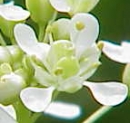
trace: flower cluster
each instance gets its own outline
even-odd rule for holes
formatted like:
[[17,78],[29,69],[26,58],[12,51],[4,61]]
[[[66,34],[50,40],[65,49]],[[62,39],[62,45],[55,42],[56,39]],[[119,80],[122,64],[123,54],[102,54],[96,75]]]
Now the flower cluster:
[[[112,44],[101,42],[96,42],[98,38],[99,30],[99,24],[97,19],[93,15],[88,13],[92,9],[93,9],[99,0],[61,0],[25,0],[27,10],[13,4],[0,4],[0,39],[1,44],[0,49],[0,103],[2,104],[0,112],[4,118],[0,120],[1,123],[9,122],[11,123],[15,123],[17,119],[15,114],[12,116],[7,114],[8,110],[2,105],[13,105],[15,108],[19,101],[24,105],[30,110],[34,112],[49,112],[49,106],[53,101],[53,97],[56,91],[61,92],[74,93],[81,89],[84,86],[89,88],[93,94],[94,98],[102,105],[113,106],[117,105],[123,102],[127,98],[128,89],[126,85],[122,83],[118,82],[92,82],[88,80],[95,72],[101,63],[99,59],[100,59],[102,48],[104,52],[105,52],[113,58],[115,58],[118,60],[123,59],[123,63],[129,61],[129,58],[125,57],[126,52],[123,52],[121,56],[117,57],[119,53],[114,54],[111,49],[107,48],[107,46]],[[66,18],[57,16],[61,13],[68,15],[68,18]],[[9,39],[9,41],[4,41],[3,35]],[[35,27],[29,20],[32,20],[37,26]],[[122,48],[118,47],[118,51],[121,52]],[[127,47],[124,42],[122,47]],[[11,106],[11,112],[15,112],[12,108]],[[17,122],[21,123],[21,119]]]

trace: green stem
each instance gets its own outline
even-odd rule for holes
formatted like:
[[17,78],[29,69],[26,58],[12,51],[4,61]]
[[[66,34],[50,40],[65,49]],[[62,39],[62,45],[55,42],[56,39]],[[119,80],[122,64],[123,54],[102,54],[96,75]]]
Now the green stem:
[[1,33],[0,31],[0,43],[2,46],[6,46],[6,42],[5,42]]
[[55,20],[57,17],[57,13],[58,15],[57,11],[55,11],[52,18],[49,22],[45,31],[45,35],[43,41],[45,43],[49,43],[50,41],[51,29],[51,25]]
[[112,107],[110,106],[103,106],[100,108],[86,119],[83,123],[95,123],[95,121],[96,121],[106,113],[112,109]]
[[12,45],[16,45],[16,41],[14,37],[14,36],[10,38],[11,42]]
[[35,123],[35,122],[37,119],[41,114],[42,113],[34,113],[29,110],[25,107],[21,101],[19,101],[13,104],[13,105],[15,109],[17,117],[17,119],[18,123]]
[[43,41],[45,33],[45,25],[43,25],[39,24],[39,32],[38,39],[41,43]]

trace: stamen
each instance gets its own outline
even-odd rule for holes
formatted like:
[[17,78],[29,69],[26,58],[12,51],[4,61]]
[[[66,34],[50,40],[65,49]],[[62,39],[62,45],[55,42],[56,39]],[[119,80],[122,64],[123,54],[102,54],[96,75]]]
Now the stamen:
[[84,23],[83,23],[79,21],[78,22],[77,21],[75,25],[77,29],[78,30],[80,31],[83,30],[85,27]]

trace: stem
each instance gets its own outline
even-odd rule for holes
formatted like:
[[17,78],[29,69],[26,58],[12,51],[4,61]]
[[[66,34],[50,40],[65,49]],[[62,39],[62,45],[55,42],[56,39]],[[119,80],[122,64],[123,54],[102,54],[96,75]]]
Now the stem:
[[96,121],[106,113],[112,109],[112,107],[110,106],[103,106],[100,108],[86,119],[83,123],[95,123],[95,121]]
[[45,32],[45,25],[39,24],[39,33],[38,38],[40,42],[42,42],[44,38]]
[[14,37],[14,36],[10,38],[12,46],[13,45],[17,44],[16,43],[16,41]]
[[[45,34],[43,41],[44,43],[48,43],[48,40],[50,40],[51,29],[51,25],[55,20],[57,17],[57,13],[58,15],[57,11],[55,11],[52,18],[49,22],[46,29]],[[51,37],[52,37],[52,36],[51,35]]]
[[0,43],[2,46],[6,46],[6,42],[5,42],[1,33],[0,31]]
[[14,106],[17,116],[17,119],[18,123],[35,123],[36,119],[42,114],[40,113],[34,113],[29,110],[24,106],[20,100],[12,105]]

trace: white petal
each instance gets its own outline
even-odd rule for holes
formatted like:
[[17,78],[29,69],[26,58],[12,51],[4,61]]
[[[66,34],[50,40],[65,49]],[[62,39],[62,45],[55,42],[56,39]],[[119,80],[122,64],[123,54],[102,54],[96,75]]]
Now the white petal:
[[16,6],[9,4],[3,4],[5,5],[1,4],[0,7],[0,16],[1,16],[7,20],[12,21],[19,21],[27,19],[30,15],[31,14],[27,11],[18,6],[14,5]]
[[85,80],[89,78],[93,74],[100,64],[99,57],[100,59],[101,52],[98,48],[96,44],[92,45],[94,46],[88,48],[84,53],[81,58],[82,59],[80,63],[80,74],[84,79]]
[[48,114],[58,117],[68,119],[72,119],[78,117],[81,113],[80,107],[78,105],[74,104],[68,104],[70,103],[66,104],[68,103],[58,102],[52,102],[49,106],[45,111],[46,114]]
[[59,91],[71,93],[73,93],[77,91],[82,88],[83,83],[82,85],[83,82],[81,77],[77,75],[70,77],[67,79],[60,81],[58,86],[57,89]]
[[70,7],[67,3],[67,0],[50,0],[51,5],[58,11],[61,12],[69,12],[70,11]]
[[[71,22],[70,26],[71,24],[70,30],[71,40],[76,44],[77,48],[78,51],[76,52],[82,52],[88,47],[92,45],[96,40],[98,36],[99,32],[99,25],[97,19],[92,15],[91,14],[79,13],[80,14],[76,14],[72,19]],[[80,23],[84,25],[84,28],[82,30],[78,30],[76,27],[77,22],[78,23]]]
[[89,87],[93,94],[93,95],[98,102],[104,105],[111,106],[117,105],[123,102],[126,98],[128,93],[128,89],[126,85],[118,82],[111,82],[101,83],[85,82],[84,85],[85,86]]
[[52,98],[52,94],[54,90],[55,89],[51,87],[49,88],[44,88],[46,89],[41,88],[29,87],[30,88],[26,88],[23,90],[22,91],[20,95],[21,99],[26,107],[30,110],[36,112],[41,112],[45,110],[50,103]]
[[0,107],[0,123],[18,123],[12,118],[13,117],[9,115],[5,110]]
[[130,63],[130,53],[129,55],[130,50],[130,46],[128,44],[127,48],[125,43],[122,43],[122,46],[118,45],[108,42],[103,41],[104,46],[103,47],[103,51],[106,56],[113,60],[117,62],[124,63]]
[[[0,108],[1,108],[5,111],[11,116],[12,116],[12,118],[16,120],[16,114],[15,110],[12,105],[5,106],[0,104]],[[1,122],[0,121],[0,123],[1,123]]]
[[[39,83],[44,86],[48,87],[49,86],[54,85],[55,81],[57,82],[54,78],[53,76],[52,76],[45,70],[41,67],[34,65],[35,71],[35,78],[37,79],[38,83]],[[56,84],[57,84],[57,83],[56,82]]]
[[14,29],[14,32],[16,40],[21,49],[25,52],[30,55],[36,55],[41,61],[45,56],[46,52],[49,48],[48,49],[49,45],[47,44],[41,43],[43,44],[38,43],[37,39],[36,38],[35,34],[32,28],[24,24],[17,24]]

